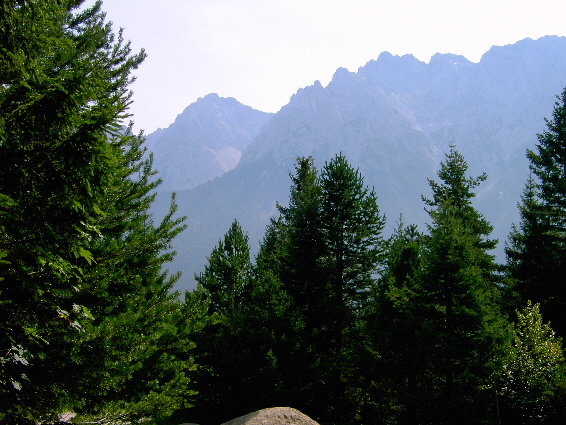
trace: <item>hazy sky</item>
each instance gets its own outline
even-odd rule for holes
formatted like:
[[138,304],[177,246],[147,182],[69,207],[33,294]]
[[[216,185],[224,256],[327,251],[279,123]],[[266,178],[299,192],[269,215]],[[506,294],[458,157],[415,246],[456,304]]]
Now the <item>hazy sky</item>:
[[149,133],[160,127],[165,128],[190,104],[209,93],[230,97],[262,111],[277,112],[299,88],[311,85],[316,79],[326,86],[337,68],[342,67],[355,71],[384,50],[397,55],[410,54],[427,63],[435,52],[460,54],[475,62],[493,45],[511,44],[527,37],[535,39],[545,35],[566,35],[564,20],[566,4],[563,0],[518,1],[514,0],[212,0],[103,0],[103,7],[116,30],[123,26],[125,38],[131,40],[134,51],[144,47],[149,56],[136,72],[137,80],[132,87],[135,94],[131,111],[134,115],[135,127]]

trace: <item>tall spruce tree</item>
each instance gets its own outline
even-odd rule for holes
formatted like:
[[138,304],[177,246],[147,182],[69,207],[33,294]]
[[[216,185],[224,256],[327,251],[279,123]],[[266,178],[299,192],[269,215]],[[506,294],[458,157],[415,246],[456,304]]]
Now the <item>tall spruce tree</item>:
[[506,338],[506,324],[497,304],[498,292],[485,266],[486,253],[477,249],[477,236],[458,216],[451,205],[445,204],[430,213],[434,223],[429,227],[430,236],[427,240],[423,257],[423,267],[418,276],[417,309],[421,321],[419,332],[419,361],[424,367],[419,367],[420,377],[424,382],[427,394],[417,391],[421,404],[422,419],[431,423],[451,423],[455,421],[478,423],[497,418],[496,406],[492,401],[497,392],[494,383],[499,369]]
[[208,259],[204,272],[195,277],[197,282],[209,295],[211,300],[211,313],[218,312],[228,317],[235,315],[242,304],[244,297],[244,292],[252,270],[248,237],[241,228],[238,222],[234,220],[224,237],[213,250]]
[[521,220],[518,226],[514,224],[505,247],[508,273],[512,279],[506,286],[508,302],[512,308],[519,308],[530,300],[539,300],[546,299],[549,295],[546,291],[550,287],[546,285],[541,287],[531,284],[533,276],[544,276],[546,272],[547,260],[546,255],[550,238],[547,232],[548,228],[541,219],[541,204],[536,194],[536,183],[533,175],[531,174],[524,188],[519,207]]
[[[315,329],[319,329],[321,325],[319,321],[321,317],[320,310],[324,301],[323,294],[327,292],[325,286],[327,285],[323,268],[323,259],[326,248],[321,226],[321,209],[322,189],[319,183],[319,176],[312,157],[304,158],[299,157],[295,169],[295,175],[290,174],[292,184],[290,190],[289,202],[287,207],[279,206],[280,218],[284,225],[280,227],[279,244],[281,251],[278,256],[282,269],[278,275],[286,290],[294,301],[294,306],[304,320],[307,331],[316,333]],[[316,338],[315,334],[310,334],[310,338]],[[268,244],[263,243],[264,251]]]
[[424,248],[425,237],[414,224],[406,226],[401,216],[397,227],[388,242],[386,260],[383,271],[371,293],[371,301],[366,309],[364,317],[365,327],[364,332],[373,356],[367,367],[365,374],[370,383],[367,390],[367,401],[364,407],[363,417],[367,422],[374,418],[380,418],[383,423],[401,423],[407,411],[412,412],[416,410],[415,404],[416,398],[407,396],[414,393],[419,364],[418,351],[415,345],[415,337],[420,325],[420,319],[412,313],[418,289],[418,281],[415,277],[420,273]]
[[[428,207],[441,208],[444,204],[449,203],[453,212],[470,230],[475,239],[474,243],[480,256],[481,266],[486,278],[495,271],[494,257],[489,251],[495,248],[498,241],[489,238],[493,228],[489,222],[472,206],[472,199],[477,195],[472,191],[488,178],[485,173],[475,178],[466,176],[468,167],[464,158],[456,149],[453,142],[446,156],[446,160],[442,163],[438,173],[441,183],[428,179],[433,195],[430,200],[422,195],[422,199]],[[435,212],[428,211],[432,216]]]
[[235,220],[224,237],[213,250],[204,271],[197,278],[199,285],[189,298],[202,298],[207,308],[207,322],[195,338],[196,346],[191,351],[198,364],[195,375],[197,395],[195,406],[187,411],[184,419],[205,424],[223,423],[233,417],[278,404],[294,405],[295,382],[291,383],[290,374],[297,373],[294,352],[294,338],[298,331],[291,328],[293,324],[290,298],[275,273],[279,266],[279,227],[275,219],[268,230],[258,257],[256,268],[251,266],[247,236]]
[[515,229],[511,235],[507,251],[510,276],[516,280],[515,288],[524,302],[530,300],[541,305],[541,312],[544,318],[550,322],[554,330],[562,337],[566,337],[566,320],[563,313],[566,306],[566,233],[566,88],[558,98],[553,111],[552,120],[546,120],[547,130],[538,135],[538,143],[535,151],[529,150],[527,154],[535,179],[528,181],[520,208],[521,222],[519,229]]
[[328,287],[328,298],[326,315],[327,347],[322,351],[326,356],[323,360],[329,369],[325,379],[330,385],[331,408],[327,412],[327,421],[331,419],[338,423],[351,416],[355,409],[350,400],[346,400],[345,394],[353,391],[347,383],[354,382],[351,375],[358,375],[355,371],[360,343],[359,328],[355,325],[360,316],[371,286],[383,259],[384,244],[381,233],[385,224],[385,218],[380,215],[375,192],[364,185],[360,172],[349,165],[344,156],[340,154],[325,164],[321,172],[320,181],[322,196],[320,222],[325,247],[324,264],[324,272]]
[[69,400],[70,393],[63,387],[42,378],[33,370],[42,364],[56,370],[62,365],[53,348],[81,326],[89,312],[73,301],[74,294],[83,288],[83,269],[95,260],[89,250],[90,239],[98,233],[97,222],[105,213],[100,207],[115,166],[115,157],[107,140],[108,131],[116,131],[120,121],[125,117],[130,98],[128,87],[132,80],[130,73],[144,60],[145,53],[132,54],[128,43],[124,43],[120,34],[115,35],[100,9],[100,2],[85,10],[78,11],[81,1],[28,1],[7,0],[0,3],[0,204],[1,253],[0,274],[3,278],[0,296],[0,360],[2,367],[0,378],[0,413],[3,423],[34,423],[44,414],[54,413]]
[[234,412],[244,408],[241,403],[242,395],[240,388],[250,372],[246,359],[242,363],[246,343],[241,340],[243,308],[247,301],[246,292],[252,272],[247,234],[243,232],[238,222],[234,220],[227,232],[210,254],[205,270],[196,277],[198,286],[196,292],[201,292],[208,305],[208,325],[199,332],[196,339],[196,346],[192,352],[199,366],[195,377],[198,394],[195,408],[189,412],[191,420],[201,423],[215,423],[227,421]]
[[278,204],[279,216],[273,219],[267,228],[256,259],[256,274],[279,284],[279,290],[289,301],[284,321],[280,322],[278,334],[284,336],[280,344],[278,361],[281,385],[278,397],[312,417],[318,417],[322,409],[321,394],[327,392],[324,383],[315,377],[317,370],[317,351],[325,337],[322,330],[325,325],[325,306],[328,291],[322,263],[325,248],[320,225],[321,190],[318,173],[312,157],[304,158],[298,157],[294,175],[290,173],[292,184],[287,208]]
[[302,373],[284,375],[284,382],[294,381],[296,389],[293,401],[310,416],[329,423],[344,420],[348,416],[353,420],[356,411],[359,388],[357,374],[360,342],[358,325],[363,304],[375,273],[379,266],[383,249],[381,234],[385,219],[380,215],[375,192],[364,186],[360,173],[349,165],[343,155],[338,155],[326,164],[319,175],[313,164],[312,158],[297,158],[296,175],[291,175],[292,183],[288,207],[280,208],[280,219],[272,221],[258,257],[258,265],[271,270],[291,299],[293,329],[301,329],[296,336],[296,349],[293,353]]
[[[393,280],[389,283],[388,294],[390,298],[389,308],[394,308],[395,324],[408,327],[399,336],[409,337],[403,342],[385,342],[388,356],[396,356],[392,349],[400,351],[401,364],[395,359],[393,363],[407,384],[399,386],[399,395],[393,399],[404,404],[404,413],[400,418],[401,423],[480,423],[497,419],[494,383],[506,338],[506,322],[500,314],[497,303],[498,295],[493,258],[487,251],[495,242],[488,239],[492,226],[471,206],[472,189],[485,179],[483,175],[475,179],[466,177],[467,163],[452,145],[438,173],[441,182],[430,181],[433,197],[430,201],[423,198],[430,208],[429,212],[432,222],[428,227],[429,233],[423,240],[419,270],[415,272],[412,266],[397,277],[393,268]],[[409,260],[408,267],[415,261]]]

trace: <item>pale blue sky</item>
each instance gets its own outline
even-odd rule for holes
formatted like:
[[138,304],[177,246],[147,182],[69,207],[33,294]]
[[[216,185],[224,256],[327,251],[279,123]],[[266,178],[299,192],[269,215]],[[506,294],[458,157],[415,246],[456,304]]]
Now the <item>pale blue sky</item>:
[[475,62],[493,45],[510,44],[527,37],[535,39],[545,35],[566,35],[566,3],[562,0],[372,0],[104,0],[103,7],[116,29],[123,26],[125,38],[131,40],[134,49],[145,48],[149,56],[136,73],[138,80],[132,87],[135,93],[131,111],[134,115],[135,127],[149,133],[160,127],[167,127],[184,108],[209,92],[233,98],[256,109],[272,112],[278,111],[298,89],[319,80],[326,86],[337,68],[344,67],[353,72],[383,51],[399,55],[410,53],[426,63],[435,52],[460,54]]

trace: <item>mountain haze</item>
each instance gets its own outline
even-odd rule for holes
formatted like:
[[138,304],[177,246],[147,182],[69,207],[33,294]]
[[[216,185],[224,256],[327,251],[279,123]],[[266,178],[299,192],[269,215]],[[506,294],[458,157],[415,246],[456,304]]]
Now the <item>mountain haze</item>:
[[146,146],[154,155],[154,168],[158,170],[163,182],[160,190],[178,191],[192,188],[217,177],[234,168],[239,162],[242,152],[255,136],[263,124],[268,121],[272,114],[255,110],[231,98],[223,98],[215,94],[209,94],[187,107],[168,128],[155,131],[147,137]]
[[[380,207],[388,219],[388,233],[402,214],[405,223],[417,223],[422,230],[427,218],[420,195],[430,196],[427,178],[435,178],[440,162],[452,141],[469,163],[469,174],[475,176],[487,171],[488,179],[479,189],[476,206],[495,227],[494,237],[499,238],[499,255],[511,226],[518,218],[516,206],[528,174],[525,150],[535,146],[537,134],[545,129],[544,118],[550,116],[555,99],[566,84],[566,37],[547,36],[537,40],[526,39],[511,45],[490,48],[476,64],[461,56],[450,54],[435,54],[427,64],[410,55],[396,56],[384,52],[354,73],[342,68],[336,71],[331,82],[325,88],[318,82],[299,90],[281,110],[265,123],[243,153],[236,167],[215,180],[178,193],[179,212],[188,216],[188,229],[174,241],[178,256],[171,268],[183,271],[184,275],[179,285],[183,289],[191,287],[193,274],[202,270],[208,254],[236,217],[248,233],[255,249],[270,216],[276,213],[276,202],[286,205],[290,184],[289,173],[293,168],[297,156],[313,156],[318,168],[341,151],[353,166],[359,167],[367,185],[375,187]],[[162,137],[162,145],[170,143]],[[157,202],[165,204],[164,196]]]

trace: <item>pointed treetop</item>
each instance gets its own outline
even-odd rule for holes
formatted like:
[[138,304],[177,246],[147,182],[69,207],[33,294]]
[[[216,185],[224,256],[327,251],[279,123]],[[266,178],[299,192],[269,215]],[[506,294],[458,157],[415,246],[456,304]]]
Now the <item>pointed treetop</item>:
[[459,210],[472,204],[470,200],[476,195],[471,191],[487,179],[486,172],[475,178],[470,177],[466,177],[468,166],[463,156],[457,151],[454,143],[450,143],[450,152],[446,154],[446,160],[442,162],[438,175],[443,183],[438,183],[431,179],[427,179],[433,192],[433,199],[428,199],[423,196],[422,199],[428,206],[436,207],[447,201]]

